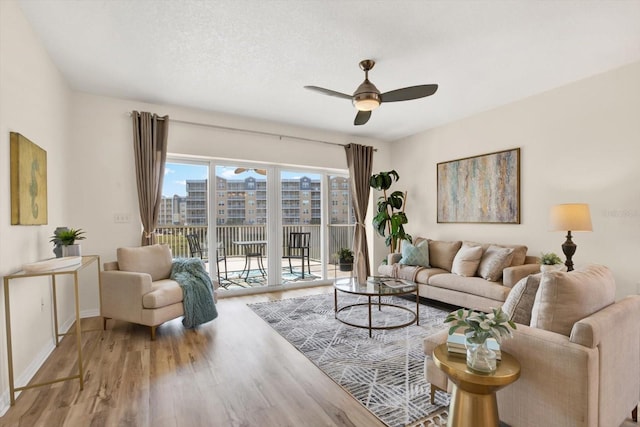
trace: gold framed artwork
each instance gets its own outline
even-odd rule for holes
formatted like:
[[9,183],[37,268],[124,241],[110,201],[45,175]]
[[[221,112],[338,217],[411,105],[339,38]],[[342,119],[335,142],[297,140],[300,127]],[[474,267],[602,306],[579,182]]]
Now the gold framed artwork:
[[443,162],[437,164],[437,223],[485,223],[520,224],[520,148],[508,150]]
[[11,212],[11,225],[43,225],[48,223],[47,196],[47,152],[19,133],[10,132],[10,160]]

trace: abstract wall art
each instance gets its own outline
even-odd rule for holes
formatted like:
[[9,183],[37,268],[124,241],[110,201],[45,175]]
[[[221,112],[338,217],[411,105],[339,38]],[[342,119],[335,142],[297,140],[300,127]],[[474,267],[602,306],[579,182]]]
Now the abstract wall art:
[[437,164],[437,223],[487,223],[520,224],[520,148],[508,150],[443,162]]
[[47,198],[47,152],[19,133],[10,132],[10,155],[11,225],[42,225],[48,223]]

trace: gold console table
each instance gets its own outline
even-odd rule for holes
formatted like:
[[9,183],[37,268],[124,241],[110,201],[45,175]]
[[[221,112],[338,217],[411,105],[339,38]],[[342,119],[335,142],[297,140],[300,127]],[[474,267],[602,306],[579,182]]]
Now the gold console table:
[[[78,273],[86,267],[93,263],[96,263],[98,274],[98,283],[100,287],[100,258],[96,255],[83,256],[80,263],[69,267],[65,267],[58,269],[34,272],[28,272],[21,270],[10,275],[4,276],[4,293],[6,324],[6,333],[8,360],[10,395],[10,404],[15,405],[15,393],[24,390],[64,381],[78,379],[80,384],[80,390],[83,390],[84,382],[82,351],[79,294],[79,282]],[[53,294],[53,310],[56,340],[56,347],[58,347],[61,337],[66,335],[75,333],[78,358],[78,374],[66,377],[56,379],[40,383],[29,384],[21,387],[15,387],[14,380],[11,326],[9,282],[12,280],[39,276],[47,276],[51,278],[51,283]],[[56,277],[62,275],[72,275],[74,282],[75,308],[75,332],[59,333],[57,306],[56,285]]]

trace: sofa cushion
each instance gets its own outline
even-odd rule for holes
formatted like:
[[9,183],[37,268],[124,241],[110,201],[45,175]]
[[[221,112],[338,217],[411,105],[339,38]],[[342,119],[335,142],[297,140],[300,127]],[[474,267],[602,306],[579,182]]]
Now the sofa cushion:
[[[495,306],[496,308],[501,305],[506,300],[511,288],[505,287],[498,283],[491,282],[479,277],[462,277],[452,273],[432,275],[429,279],[429,285],[440,288],[447,289],[499,301]],[[428,292],[426,297],[429,298]]]
[[510,265],[506,266],[507,267],[524,265],[526,262],[526,256],[528,249],[528,247],[524,245],[495,244],[496,243],[481,243],[469,241],[463,242],[472,246],[478,245],[482,246],[484,252],[491,246],[496,246],[502,248],[510,248],[514,249],[513,258]]
[[511,261],[510,265],[505,267],[525,265],[526,256],[528,249],[528,247],[524,245],[495,245],[498,246],[508,248],[513,248],[513,257]]
[[430,268],[429,259],[429,244],[427,240],[422,240],[415,245],[414,245],[409,242],[403,242],[402,249],[402,257],[398,263],[405,265],[420,266],[427,268]]
[[445,241],[429,240],[429,260],[432,267],[446,270],[449,272],[451,271],[454,258],[462,245],[462,241]]
[[176,303],[182,302],[183,298],[183,292],[181,287],[176,281],[169,279],[162,279],[153,283],[152,290],[143,296],[142,299],[143,308],[150,309],[154,309],[164,307]]
[[479,245],[470,245],[466,242],[465,242],[455,256],[453,261],[451,273],[466,277],[472,277],[476,275],[476,272],[483,254],[483,248]]
[[615,282],[613,274],[607,267],[599,265],[591,265],[571,272],[543,272],[532,311],[531,327],[552,331],[569,337],[574,323],[615,302]]
[[514,250],[510,248],[499,247],[494,245],[490,245],[483,254],[478,269],[478,274],[483,278],[490,281],[499,281],[502,276],[502,270],[510,265],[512,260]]
[[541,273],[526,276],[522,279],[513,287],[502,308],[509,318],[511,320],[517,323],[525,325],[530,325],[531,321],[531,315],[536,295],[541,279]]
[[137,272],[150,274],[153,281],[170,278],[172,264],[172,257],[170,248],[167,244],[159,245],[153,245],[140,247],[122,248],[117,248],[117,262],[121,271]]

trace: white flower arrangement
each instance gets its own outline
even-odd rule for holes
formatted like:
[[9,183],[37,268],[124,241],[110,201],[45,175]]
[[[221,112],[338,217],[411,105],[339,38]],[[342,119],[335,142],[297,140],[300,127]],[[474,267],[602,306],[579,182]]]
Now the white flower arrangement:
[[516,329],[516,324],[508,318],[501,308],[496,309],[492,309],[492,313],[477,312],[470,310],[460,309],[449,314],[446,318],[444,323],[449,323],[454,322],[449,329],[449,336],[460,328],[465,328],[463,332],[469,342],[476,344],[481,344],[491,337],[499,343],[505,338],[511,337],[512,333],[511,329]]

